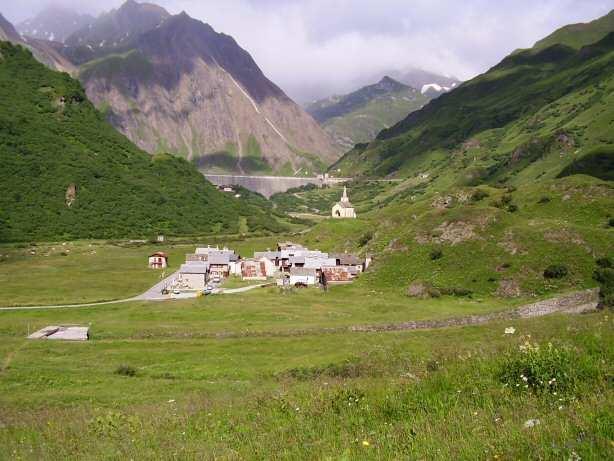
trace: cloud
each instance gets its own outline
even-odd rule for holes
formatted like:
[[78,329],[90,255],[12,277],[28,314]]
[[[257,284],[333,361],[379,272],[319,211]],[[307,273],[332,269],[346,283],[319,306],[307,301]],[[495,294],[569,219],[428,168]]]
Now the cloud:
[[[528,47],[557,28],[568,23],[588,21],[605,14],[614,7],[613,0],[385,0],[161,0],[157,2],[174,14],[184,10],[192,16],[209,23],[217,30],[231,35],[248,50],[265,73],[293,97],[303,100],[331,92],[345,92],[382,72],[413,67],[418,67],[467,79],[491,67],[516,48]],[[29,16],[41,8],[45,1],[22,0],[19,7],[9,7],[8,16]],[[94,12],[100,12],[100,2],[89,0],[62,0],[58,3]],[[105,8],[121,5],[121,0],[105,2]]]

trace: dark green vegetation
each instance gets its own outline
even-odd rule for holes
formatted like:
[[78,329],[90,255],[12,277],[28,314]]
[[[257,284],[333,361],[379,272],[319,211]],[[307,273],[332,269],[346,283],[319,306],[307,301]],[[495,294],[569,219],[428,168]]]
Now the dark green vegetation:
[[33,59],[30,52],[3,42],[0,46],[0,160],[3,166],[3,179],[0,185],[0,241],[143,236],[148,237],[155,234],[232,233],[238,232],[241,218],[246,219],[249,230],[279,230],[283,227],[261,209],[220,193],[189,163],[169,155],[150,156],[140,150],[108,124],[87,99],[80,84],[65,74],[51,71]]
[[339,144],[347,148],[353,147],[355,143],[367,142],[374,138],[378,132],[395,124],[412,112],[422,107],[429,99],[418,90],[403,84],[389,77],[385,77],[376,84],[364,87],[352,93],[342,96],[336,96],[316,102],[305,108],[312,115]]

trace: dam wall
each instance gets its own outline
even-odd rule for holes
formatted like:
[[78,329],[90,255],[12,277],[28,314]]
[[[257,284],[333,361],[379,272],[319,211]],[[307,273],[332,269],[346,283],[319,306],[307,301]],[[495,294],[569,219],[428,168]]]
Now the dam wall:
[[229,185],[238,185],[255,192],[259,193],[268,198],[273,194],[287,191],[288,189],[295,188],[311,184],[321,187],[329,185],[351,181],[351,178],[310,177],[292,177],[270,176],[229,175],[223,175],[203,173],[206,179],[218,186]]

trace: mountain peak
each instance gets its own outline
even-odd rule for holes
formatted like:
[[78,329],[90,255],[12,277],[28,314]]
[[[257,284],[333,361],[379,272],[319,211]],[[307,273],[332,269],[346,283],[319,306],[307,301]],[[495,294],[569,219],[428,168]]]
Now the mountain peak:
[[389,92],[394,92],[403,90],[408,88],[407,86],[396,80],[387,75],[386,75],[375,85],[375,89],[382,91]]

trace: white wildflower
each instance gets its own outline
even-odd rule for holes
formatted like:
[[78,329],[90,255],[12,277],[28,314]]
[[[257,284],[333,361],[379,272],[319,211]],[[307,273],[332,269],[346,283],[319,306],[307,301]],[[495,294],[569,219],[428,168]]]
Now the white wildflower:
[[508,327],[506,328],[505,329],[505,334],[514,334],[516,331],[517,330],[513,327]]
[[524,424],[524,428],[531,428],[536,426],[540,424],[540,420],[538,419],[528,419]]

